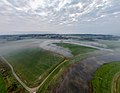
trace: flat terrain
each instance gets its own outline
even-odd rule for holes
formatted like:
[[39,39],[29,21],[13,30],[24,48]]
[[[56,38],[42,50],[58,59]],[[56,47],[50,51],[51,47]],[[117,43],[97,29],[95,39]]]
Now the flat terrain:
[[[17,75],[22,82],[29,88],[27,89],[22,85],[23,87],[17,83],[21,81],[17,80],[12,75],[12,74],[15,76],[11,71],[9,67],[4,67],[7,68],[9,72],[10,71],[7,77],[12,76],[6,80],[11,81],[8,83],[5,82],[5,85],[9,85],[5,88],[9,89],[8,86],[12,86],[11,87],[9,91],[14,88],[13,86],[17,84],[17,88],[15,89],[16,93],[26,93],[26,91],[22,88],[24,87],[27,90],[31,93],[37,92],[38,93],[88,93],[91,89],[90,85],[91,79],[92,79],[94,74],[98,68],[105,63],[114,62],[119,63],[120,59],[120,53],[115,51],[108,51],[110,50],[118,48],[119,51],[119,44],[115,46],[112,49],[112,45],[108,45],[105,41],[99,41],[102,43],[86,42],[71,40],[55,40],[45,39],[47,40],[39,39],[35,39],[31,40],[10,41],[8,41],[0,43],[0,52],[1,58],[5,58],[6,62],[10,63],[11,64],[15,74],[17,74]],[[119,74],[114,73],[114,76],[113,73],[114,71],[109,72],[111,73],[106,73],[106,75],[112,73],[113,77],[111,83],[112,81],[112,90],[110,91],[117,93],[118,90],[120,90],[120,85]],[[103,84],[103,88],[106,88],[107,83]],[[110,67],[114,69],[116,64],[113,68],[112,66]],[[105,48],[109,46],[109,49]],[[110,70],[104,70],[108,72]],[[97,86],[94,82],[95,87]],[[102,76],[101,72],[99,74]],[[100,93],[98,92],[93,92],[96,93]],[[109,93],[107,92],[102,92],[105,93]],[[97,84],[99,83],[97,80]],[[4,79],[2,80],[5,81]]]
[[12,73],[8,65],[0,58],[0,93],[29,93],[27,92],[26,91],[19,83],[15,78]]
[[68,48],[70,51],[71,49],[71,51],[73,55],[77,55],[80,54],[80,55],[84,53],[91,52],[97,49],[93,48],[87,47],[86,46],[82,46],[74,44],[62,43],[54,43],[58,46],[62,46],[60,47]]
[[120,40],[116,41],[103,40],[100,40],[97,42],[103,44],[107,46],[107,48],[111,49],[117,52],[120,52]]
[[[105,63],[110,63],[110,62],[119,62],[120,61],[120,53],[111,53],[107,51],[107,52],[106,51],[96,51],[96,53],[94,53],[94,54],[92,53],[92,55],[89,56],[87,56],[87,58],[84,58],[81,60],[81,57],[80,56],[77,56],[77,57],[80,57],[74,60],[74,59],[69,61],[71,63],[75,63],[73,66],[72,65],[70,69],[68,69],[68,73],[63,76],[61,81],[62,81],[61,84],[59,85],[59,88],[56,89],[57,90],[57,93],[90,93],[91,90],[90,84],[91,80],[95,72],[101,65]],[[95,93],[99,93],[99,92],[95,92]],[[107,93],[107,92],[103,92],[103,93]],[[114,68],[111,68],[111,69],[114,69]],[[75,62],[77,62],[77,64]],[[108,73],[107,71],[106,73]],[[102,93],[101,91],[100,93]],[[109,93],[111,93],[110,91]],[[120,69],[120,67],[119,68]]]
[[12,54],[8,56],[5,58],[9,61],[7,62],[10,62],[20,78],[28,85],[30,85],[34,84],[34,81],[41,79],[41,76],[39,75],[45,74],[45,72],[50,70],[51,67],[58,63],[62,60],[64,60],[62,59],[64,58],[59,55],[49,52],[39,48],[27,48],[29,49],[24,49],[16,52],[14,53],[10,53]]
[[[120,73],[118,75],[115,75],[119,72],[120,72],[120,62],[112,62],[114,63],[105,64],[101,66],[101,67],[97,69],[96,73],[94,75],[93,79],[92,79],[93,93],[120,93],[119,87],[116,86],[119,86],[115,84],[119,84],[120,86],[119,80],[120,82],[120,77],[119,79]],[[115,79],[116,77],[116,81]]]
[[6,89],[3,77],[2,77],[0,73],[0,93],[6,93]]

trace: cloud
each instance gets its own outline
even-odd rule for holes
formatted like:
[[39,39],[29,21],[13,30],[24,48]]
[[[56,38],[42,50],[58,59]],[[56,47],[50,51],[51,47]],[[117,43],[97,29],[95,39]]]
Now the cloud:
[[38,18],[37,20],[41,21],[41,20],[49,23],[58,24],[69,24],[77,22],[88,22],[102,18],[107,17],[109,17],[109,15],[113,15],[113,17],[120,14],[120,0],[1,0],[0,3],[0,14],[3,15],[16,15],[19,17],[26,18],[24,19],[31,17],[29,16],[33,17],[33,16]]

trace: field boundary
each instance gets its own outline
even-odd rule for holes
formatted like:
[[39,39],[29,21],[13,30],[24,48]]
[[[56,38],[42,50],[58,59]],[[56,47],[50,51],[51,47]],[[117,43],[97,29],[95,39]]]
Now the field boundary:
[[30,92],[28,93],[36,93],[37,92],[39,88],[41,88],[43,85],[52,74],[62,65],[68,60],[66,59],[65,59],[52,70],[47,76],[40,84],[41,85],[36,86],[38,87],[31,88],[26,85],[17,75],[14,70],[13,66],[2,56],[0,55],[1,60],[7,64],[10,68],[12,72],[12,73],[14,76],[23,87],[28,91]]
[[112,84],[112,88],[111,93],[120,93],[119,90],[119,86],[120,76],[120,72],[116,73],[117,74],[113,77]]

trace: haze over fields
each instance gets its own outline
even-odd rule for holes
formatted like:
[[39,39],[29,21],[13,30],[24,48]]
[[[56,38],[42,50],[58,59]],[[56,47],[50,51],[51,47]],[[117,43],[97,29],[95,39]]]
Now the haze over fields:
[[0,34],[5,34],[32,33],[80,33],[97,33],[112,34],[116,34],[120,33],[119,31],[120,27],[120,0],[0,0]]

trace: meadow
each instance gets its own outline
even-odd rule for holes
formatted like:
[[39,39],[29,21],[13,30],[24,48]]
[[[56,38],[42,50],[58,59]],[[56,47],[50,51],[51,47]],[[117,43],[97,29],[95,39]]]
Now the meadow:
[[6,89],[3,77],[2,77],[0,73],[0,93],[6,93]]
[[77,45],[73,44],[63,43],[53,43],[56,44],[58,46],[65,47],[63,48],[68,48],[68,49],[72,51],[70,52],[74,55],[76,55],[80,54],[80,55],[88,52],[92,52],[92,51],[96,50],[96,49],[84,46]]
[[1,59],[0,57],[0,93],[28,93],[19,83],[12,74],[11,70],[7,64],[2,60]]
[[42,75],[49,71],[51,68],[51,67],[55,65],[63,60],[63,57],[61,56],[48,51],[42,50],[44,49],[36,48],[28,48],[26,49],[25,49],[12,53],[8,56],[6,56],[6,58],[12,65],[15,71],[15,73],[16,71],[18,75],[27,85],[32,86],[33,86],[36,80],[40,80],[42,77]]
[[[51,72],[49,76],[42,85],[39,90],[38,93],[53,93],[53,92],[58,85],[59,87],[60,82],[61,84],[62,78],[65,74],[65,73],[71,66],[72,65],[77,63],[86,58],[89,54],[89,52],[91,52],[95,50],[97,50],[92,48],[91,48],[77,45],[64,43],[53,43],[55,44],[62,47],[71,49],[75,56],[74,57],[69,59],[65,59],[62,63],[63,64],[58,64],[59,67],[55,66],[58,68],[54,68],[53,72],[52,73]],[[82,50],[84,51],[79,51]],[[75,49],[76,48],[78,49]]]
[[[93,92],[94,93],[119,93],[120,92],[120,78],[118,78],[118,81],[115,81],[113,80],[117,77],[117,73],[120,72],[120,66],[120,62],[114,62],[110,63],[107,63],[103,65],[99,68],[97,70],[94,75],[91,84],[92,82]],[[117,82],[119,85],[119,87],[116,87]],[[118,90],[119,92],[115,92],[115,90]],[[120,77],[120,73],[118,74]],[[114,83],[116,82],[116,84]]]

